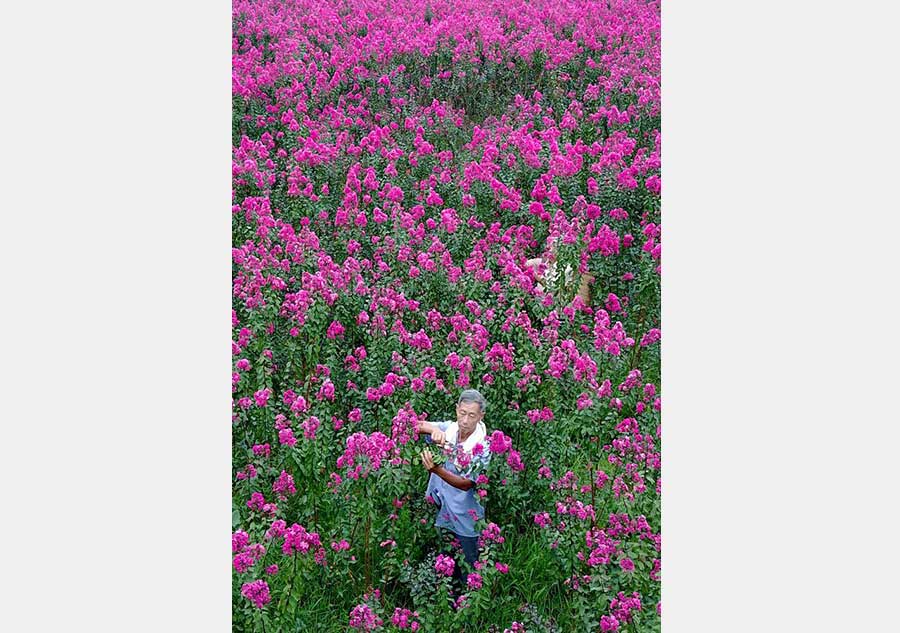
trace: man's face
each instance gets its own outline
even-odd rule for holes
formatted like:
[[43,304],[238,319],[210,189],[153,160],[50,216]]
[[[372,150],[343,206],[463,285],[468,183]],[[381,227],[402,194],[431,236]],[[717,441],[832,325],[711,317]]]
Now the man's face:
[[471,433],[479,422],[483,419],[484,413],[480,411],[479,403],[469,402],[465,402],[458,405],[456,409],[457,416],[457,420],[461,433],[467,435]]

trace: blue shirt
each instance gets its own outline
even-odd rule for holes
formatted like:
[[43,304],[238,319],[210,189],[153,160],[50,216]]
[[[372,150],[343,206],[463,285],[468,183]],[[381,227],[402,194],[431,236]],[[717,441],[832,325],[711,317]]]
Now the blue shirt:
[[[478,536],[475,526],[476,520],[484,518],[484,510],[478,501],[475,485],[468,490],[461,490],[447,483],[433,472],[429,478],[426,495],[431,496],[438,505],[438,509],[435,526],[446,528],[460,536],[470,537]],[[486,470],[489,459],[489,451],[486,437],[483,443],[483,452],[479,455],[472,455],[471,460],[467,467],[460,470],[452,458],[448,458],[442,467],[447,471],[473,481]],[[435,425],[442,431],[447,431],[452,422],[442,422]],[[456,442],[456,450],[461,450],[461,442]],[[430,436],[425,436],[426,442],[432,443]]]

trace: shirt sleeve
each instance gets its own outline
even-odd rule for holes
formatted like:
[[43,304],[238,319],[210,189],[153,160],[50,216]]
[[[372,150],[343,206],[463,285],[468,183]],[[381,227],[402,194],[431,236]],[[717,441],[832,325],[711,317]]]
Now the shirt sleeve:
[[[439,430],[446,432],[449,427],[450,423],[448,420],[443,422],[435,423]],[[430,434],[425,434],[425,441],[430,444],[433,443]]]

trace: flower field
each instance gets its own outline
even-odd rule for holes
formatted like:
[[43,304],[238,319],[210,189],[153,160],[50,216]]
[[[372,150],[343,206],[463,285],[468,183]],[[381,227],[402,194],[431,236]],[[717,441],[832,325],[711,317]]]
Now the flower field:
[[[233,627],[234,631],[639,632],[660,630],[660,9],[658,1],[504,1],[235,0],[233,4],[233,313],[233,526]],[[465,576],[465,591],[451,594],[451,574],[463,555],[440,540],[434,526],[436,509],[428,500],[417,422],[453,420],[458,394],[469,387],[485,395],[490,464],[476,486],[483,507],[480,560]]]

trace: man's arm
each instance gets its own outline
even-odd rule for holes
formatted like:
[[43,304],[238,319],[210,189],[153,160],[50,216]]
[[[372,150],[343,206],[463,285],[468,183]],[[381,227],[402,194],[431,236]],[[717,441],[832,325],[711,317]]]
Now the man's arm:
[[424,434],[425,439],[427,443],[432,443],[443,444],[446,438],[445,431],[448,426],[448,423],[443,423],[435,424],[422,421],[417,423],[417,431]]
[[428,471],[435,474],[452,486],[465,492],[475,486],[475,482],[471,480],[449,472],[441,466],[435,466]]
[[436,475],[455,488],[466,491],[472,488],[475,484],[475,482],[467,478],[451,473],[442,467],[434,464],[433,457],[429,449],[422,450],[421,456],[424,467],[431,473]]
[[421,421],[417,423],[417,429],[419,433],[425,433],[430,435],[433,431],[438,430],[436,425],[429,422]]

